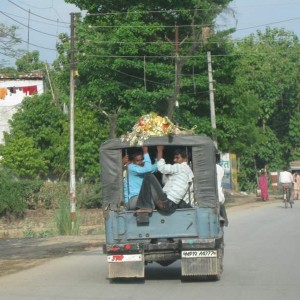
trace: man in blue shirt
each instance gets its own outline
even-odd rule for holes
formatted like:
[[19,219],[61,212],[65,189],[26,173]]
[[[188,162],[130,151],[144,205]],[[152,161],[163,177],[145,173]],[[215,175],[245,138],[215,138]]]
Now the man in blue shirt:
[[142,184],[144,177],[147,173],[153,173],[157,171],[157,163],[152,164],[148,151],[148,147],[143,147],[143,152],[137,152],[132,155],[132,162],[127,165],[127,173],[124,179],[124,202],[127,209],[132,210],[136,209],[136,204],[137,200]]

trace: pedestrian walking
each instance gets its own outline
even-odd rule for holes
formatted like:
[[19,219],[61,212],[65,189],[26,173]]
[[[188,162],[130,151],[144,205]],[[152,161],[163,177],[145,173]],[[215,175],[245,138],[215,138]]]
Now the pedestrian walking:
[[268,182],[265,170],[261,170],[260,172],[259,181],[259,188],[261,191],[261,197],[262,201],[266,201],[269,200],[268,187]]

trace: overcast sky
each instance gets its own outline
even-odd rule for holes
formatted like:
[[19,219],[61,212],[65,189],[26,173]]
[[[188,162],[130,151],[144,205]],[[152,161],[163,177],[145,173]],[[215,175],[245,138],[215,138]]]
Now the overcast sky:
[[[0,13],[1,17],[0,22],[8,26],[15,25],[19,27],[17,34],[23,39],[22,48],[32,51],[37,49],[40,53],[40,59],[51,64],[56,57],[55,45],[57,41],[57,35],[62,32],[67,32],[69,35],[70,12],[80,12],[77,7],[73,5],[67,4],[62,0],[0,0]],[[230,6],[235,12],[236,20],[228,13],[218,20],[221,29],[236,25],[237,31],[233,36],[235,38],[241,38],[259,30],[264,31],[265,26],[283,28],[295,32],[300,38],[300,0],[234,0]],[[0,60],[8,58],[0,54]],[[14,65],[14,61],[10,60],[10,64]],[[28,23],[30,28],[28,33]]]

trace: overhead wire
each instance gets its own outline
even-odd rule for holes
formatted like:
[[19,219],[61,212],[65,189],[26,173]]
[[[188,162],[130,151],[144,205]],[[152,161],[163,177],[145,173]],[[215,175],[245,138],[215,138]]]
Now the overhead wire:
[[[112,69],[111,68],[109,69],[113,71],[127,76],[130,77],[140,80],[144,82],[145,80],[145,78],[144,77],[140,77],[126,73],[127,72],[118,71],[120,70]],[[150,80],[146,79],[147,82],[156,84],[165,86],[169,86],[172,84],[163,83]]]
[[260,27],[274,25],[274,24],[278,24],[291,21],[298,20],[300,19],[300,17],[296,17],[296,18],[287,19],[274,22],[267,23],[259,25],[255,25],[255,26],[248,27],[237,29],[236,30],[236,31],[247,30]]
[[[32,15],[36,16],[45,20],[47,20],[53,22],[58,22],[56,21],[58,20],[56,20],[50,19],[39,15],[31,12]],[[22,10],[27,12],[29,11],[25,9],[17,4],[10,0],[7,1],[9,2],[16,6]],[[57,21],[59,22],[60,23],[70,25],[70,22],[69,22]]]
[[27,25],[20,22],[13,18],[8,16],[7,14],[2,11],[0,11],[0,13],[4,15],[10,19],[23,26],[37,32],[45,35],[52,36],[56,38],[57,38],[57,35],[50,34],[39,30],[33,28]]
[[[175,25],[95,25],[90,25],[89,28],[175,28],[175,26]],[[203,24],[199,25],[193,24],[195,25],[176,25],[176,26],[176,27],[180,28],[197,27],[207,27],[215,25],[213,24]]]
[[[25,41],[22,39],[19,40],[23,43],[24,43],[34,46],[40,48],[53,51],[57,51],[57,49],[53,49],[45,47],[38,45]],[[13,36],[9,34],[6,34],[9,36],[13,38]]]
[[[51,23],[40,21],[34,19],[30,19],[30,22],[34,22],[47,25],[49,26],[53,26],[57,27],[57,26],[61,28],[70,28],[64,25],[51,24]],[[10,16],[12,16],[22,19],[28,20],[28,17],[24,17],[17,15],[9,13],[10,12],[2,11],[5,13]]]
[[[244,28],[239,28],[235,31],[247,30],[248,29],[271,25],[285,22],[300,19],[300,17],[288,19],[270,23]],[[105,58],[144,58],[145,56],[141,56],[123,55],[124,56],[116,55],[105,56],[101,55],[89,55],[89,57],[95,56]],[[31,14],[46,20],[53,22],[65,24],[70,24],[67,22],[61,22],[57,20],[48,19],[36,14],[32,13]],[[100,41],[96,43],[110,43],[127,44],[131,43],[132,44],[137,44],[140,42],[122,42]],[[165,13],[169,11],[164,10],[159,11],[146,11],[132,12],[135,13]],[[56,49],[50,49],[52,48],[45,47],[31,43],[29,43],[30,45],[47,50],[56,51]],[[28,26],[19,22],[11,17],[7,14],[0,10],[1,13],[5,15],[9,18],[27,28]],[[38,32],[42,34],[49,35],[58,38],[58,35],[54,35],[44,32],[35,29],[30,27],[30,29]],[[176,56],[146,56],[146,57],[151,58],[173,58]],[[118,14],[117,12],[115,13],[102,13],[88,14],[91,15],[103,15]],[[11,3],[15,5],[21,9],[27,12],[27,10],[10,0],[7,0]],[[215,56],[229,56],[244,55],[242,54],[230,54],[225,55],[212,55]],[[148,44],[153,44],[157,43],[160,44],[169,42],[142,42],[143,44],[147,43]],[[189,9],[185,10],[172,10],[172,12],[189,11],[191,11],[195,9]],[[178,27],[190,27],[193,25],[178,25]],[[123,28],[130,27],[146,27],[144,26],[123,26]],[[192,42],[187,41],[184,43],[196,44],[201,42]],[[220,44],[220,41],[214,41],[210,43]],[[201,27],[208,26],[209,24],[204,25],[195,25]],[[184,57],[200,57],[198,56],[181,56]],[[109,28],[114,27],[118,27],[116,26],[104,26]],[[196,9],[199,10],[209,10],[210,8],[206,9]],[[102,26],[93,26],[90,28],[97,27],[104,27]],[[24,43],[29,44],[23,40],[22,40],[20,40]],[[158,27],[167,27],[165,26],[155,26]],[[175,26],[166,26],[172,28]],[[230,40],[233,41],[240,41],[238,40]],[[127,12],[120,12],[123,13],[129,13]],[[249,53],[246,54],[249,55]]]
[[51,9],[53,7],[53,3],[52,1],[52,6],[50,7],[45,7],[41,8],[43,7],[38,7],[28,3],[24,3],[24,2],[19,0],[18,2],[24,4],[22,5],[27,5],[28,6],[36,9],[43,10]]
[[212,9],[211,6],[210,8],[196,9],[184,9],[178,10],[174,9],[162,10],[150,10],[144,11],[140,10],[136,11],[115,12],[105,13],[97,12],[99,13],[89,13],[89,12],[85,15],[90,16],[98,16],[113,15],[132,14],[140,14],[159,13],[175,13],[193,11],[207,11]]

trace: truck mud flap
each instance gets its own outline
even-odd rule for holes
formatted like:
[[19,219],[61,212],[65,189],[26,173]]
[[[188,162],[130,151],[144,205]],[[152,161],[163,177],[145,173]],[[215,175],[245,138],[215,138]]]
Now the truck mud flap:
[[145,274],[145,269],[144,256],[141,254],[136,254],[132,255],[112,255],[107,257],[108,263],[108,277],[109,279],[118,278],[144,278]]
[[218,279],[222,271],[222,254],[220,250],[204,250],[199,251],[182,251],[181,266],[181,276],[213,276]]

